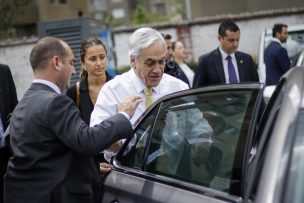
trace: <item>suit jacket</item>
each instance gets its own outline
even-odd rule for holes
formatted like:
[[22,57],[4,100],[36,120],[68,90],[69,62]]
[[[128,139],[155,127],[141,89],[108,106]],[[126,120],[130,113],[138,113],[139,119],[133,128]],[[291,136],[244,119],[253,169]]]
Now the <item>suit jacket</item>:
[[18,102],[17,97],[16,90],[12,75],[10,70],[8,66],[6,65],[0,64],[0,105],[1,119],[3,123],[4,131],[7,127],[9,122],[9,114],[13,112],[14,109]]
[[266,85],[276,85],[279,80],[283,74],[289,70],[290,66],[290,62],[286,49],[282,47],[280,43],[275,41],[272,41],[266,49],[264,55],[264,60],[266,67]]
[[10,126],[10,145],[13,155],[8,164],[8,169],[4,179],[5,187],[4,186],[5,203],[12,203],[19,202],[38,203],[53,202],[59,203],[63,202],[67,203],[72,202],[92,202],[93,194],[92,184],[88,184],[81,174],[77,174],[81,177],[75,177],[71,164],[75,157],[75,153],[90,157],[96,155],[103,150],[119,139],[123,139],[133,134],[133,130],[129,120],[123,114],[117,114],[110,118],[91,128],[82,120],[78,109],[72,100],[66,96],[57,93],[49,87],[43,84],[37,83],[33,83],[17,106],[12,116]]
[[166,64],[164,72],[183,81],[188,84],[189,88],[190,86],[190,84],[188,79],[186,75],[180,67],[175,61],[171,61],[167,63]]
[[[209,85],[220,84],[225,84],[226,82],[222,60],[221,54],[219,48],[218,48],[205,55],[200,56],[197,68],[194,77],[193,88],[196,88]],[[235,55],[237,62],[240,82],[259,82],[256,66],[251,56],[245,53],[237,51]]]
[[[8,125],[10,115],[13,111],[18,102],[17,97],[16,90],[12,75],[10,70],[8,66],[3,64],[0,64],[0,106],[1,118],[4,130],[5,131]],[[8,159],[10,155],[9,150],[7,147],[2,147],[4,148],[0,148],[0,177],[1,175],[0,184],[0,202],[4,201],[3,200],[3,177],[6,172],[6,170]]]

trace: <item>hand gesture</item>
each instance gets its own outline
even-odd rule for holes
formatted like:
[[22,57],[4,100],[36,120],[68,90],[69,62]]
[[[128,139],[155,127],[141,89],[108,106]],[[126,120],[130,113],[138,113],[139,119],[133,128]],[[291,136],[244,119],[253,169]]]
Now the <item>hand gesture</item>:
[[131,96],[122,101],[118,108],[118,112],[123,112],[127,113],[130,117],[131,119],[139,103],[143,101],[142,100],[140,96]]

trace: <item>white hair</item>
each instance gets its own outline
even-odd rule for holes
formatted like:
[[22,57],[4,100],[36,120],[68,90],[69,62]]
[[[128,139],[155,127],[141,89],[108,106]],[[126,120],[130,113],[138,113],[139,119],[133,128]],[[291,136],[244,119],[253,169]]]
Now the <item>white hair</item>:
[[134,58],[138,58],[140,54],[140,50],[146,48],[152,44],[155,43],[160,42],[166,50],[167,48],[167,46],[164,37],[156,30],[148,27],[144,27],[136,30],[130,37],[128,42],[129,50],[129,57]]

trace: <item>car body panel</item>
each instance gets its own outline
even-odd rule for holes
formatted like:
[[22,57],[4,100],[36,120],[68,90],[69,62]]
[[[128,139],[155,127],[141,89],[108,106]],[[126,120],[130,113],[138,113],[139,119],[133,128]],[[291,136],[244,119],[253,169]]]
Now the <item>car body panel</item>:
[[273,131],[269,134],[270,138],[267,149],[267,154],[262,168],[262,172],[256,198],[256,202],[281,202],[286,188],[286,179],[288,176],[290,168],[289,169],[290,156],[292,152],[293,141],[298,121],[298,113],[300,108],[303,108],[303,93],[304,77],[302,68],[297,68],[293,71],[291,71],[286,75],[293,80],[288,80],[284,86],[284,93],[282,93],[282,101],[280,105],[280,109],[278,112],[277,119],[274,120],[273,127]]
[[[215,191],[209,193],[205,192],[202,195],[203,191],[202,189],[192,190],[194,191],[183,189],[191,186],[184,185],[184,187],[179,187],[174,184],[174,180],[168,180],[164,180],[164,183],[157,181],[153,181],[153,178],[150,176],[151,180],[147,178],[148,174],[142,177],[130,174],[124,173],[118,170],[113,170],[108,176],[105,183],[106,187],[105,190],[107,191],[104,197],[103,202],[121,202],[128,203],[143,202],[147,203],[154,202],[180,203],[187,202],[198,202],[219,203],[223,202],[223,199],[228,202],[241,202],[241,199],[239,197],[229,196],[227,194],[223,194],[216,196],[214,194],[218,193]],[[192,185],[192,189],[197,186]],[[172,185],[167,184],[171,182]],[[158,177],[159,179],[164,177]]]

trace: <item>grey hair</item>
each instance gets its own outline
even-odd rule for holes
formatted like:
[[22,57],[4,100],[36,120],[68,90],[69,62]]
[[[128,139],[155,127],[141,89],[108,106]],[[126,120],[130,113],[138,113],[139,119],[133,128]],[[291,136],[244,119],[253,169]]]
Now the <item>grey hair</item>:
[[145,48],[156,42],[161,42],[161,43],[166,50],[167,50],[167,46],[164,37],[156,30],[148,27],[144,27],[136,30],[130,37],[128,42],[129,50],[129,57],[134,59],[138,58],[140,54],[140,50]]

